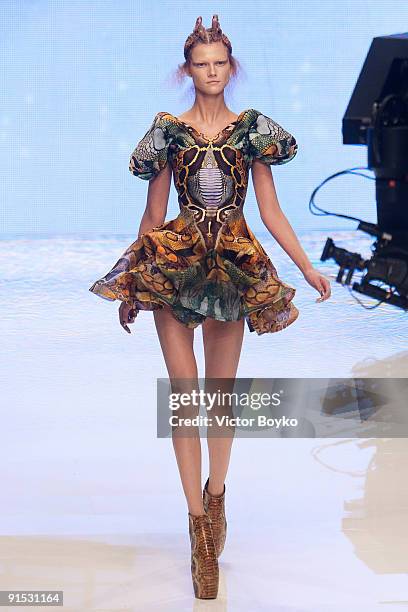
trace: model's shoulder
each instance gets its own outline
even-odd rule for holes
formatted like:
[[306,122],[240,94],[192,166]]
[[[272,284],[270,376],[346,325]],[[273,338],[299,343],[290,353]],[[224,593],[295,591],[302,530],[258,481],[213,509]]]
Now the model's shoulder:
[[241,112],[242,113],[243,119],[249,122],[250,122],[256,119],[259,114],[262,114],[257,110],[253,108],[249,108]]
[[160,111],[156,113],[155,117],[160,119],[166,116],[173,116],[172,114],[166,111]]
[[273,121],[272,117],[261,110],[253,108],[251,108],[244,112],[246,112],[246,116],[251,123],[255,122],[259,119],[261,121],[263,117],[269,121]]
[[255,127],[259,116],[263,116],[262,112],[254,108],[248,108],[240,113],[238,120],[240,124],[244,127],[244,131],[249,131]]
[[173,114],[169,112],[165,111],[160,111],[156,113],[155,118],[156,121],[161,122],[168,120],[174,121],[178,118]]
[[173,114],[163,111],[158,111],[153,117],[150,121],[150,127],[159,127],[165,124],[166,123],[166,119],[173,118]]
[[265,163],[276,165],[285,164],[294,158],[298,151],[298,145],[295,136],[270,116],[256,109],[251,109],[250,117],[249,136],[250,150],[253,158],[259,159]]
[[161,129],[169,138],[177,132],[180,127],[180,121],[177,116],[167,111],[158,111],[154,117],[152,125],[156,128]]
[[155,176],[163,169],[167,162],[167,157],[169,148],[172,138],[167,128],[167,124],[166,119],[167,113],[161,111],[156,113],[149,127],[132,152],[129,165],[129,169],[131,173],[143,179],[149,180]]

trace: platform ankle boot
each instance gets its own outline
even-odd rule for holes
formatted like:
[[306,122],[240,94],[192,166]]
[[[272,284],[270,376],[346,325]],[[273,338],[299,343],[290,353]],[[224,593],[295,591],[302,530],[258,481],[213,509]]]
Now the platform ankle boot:
[[189,531],[191,546],[191,572],[195,597],[201,599],[215,599],[218,593],[219,577],[219,570],[210,517],[207,513],[200,515],[192,515],[189,511],[188,515],[189,521]]
[[227,531],[227,524],[225,510],[225,494],[226,488],[224,483],[224,490],[222,494],[217,496],[211,495],[208,491],[209,478],[208,477],[203,490],[203,503],[205,512],[207,512],[210,517],[212,525],[213,534],[217,557],[220,556],[224,548]]

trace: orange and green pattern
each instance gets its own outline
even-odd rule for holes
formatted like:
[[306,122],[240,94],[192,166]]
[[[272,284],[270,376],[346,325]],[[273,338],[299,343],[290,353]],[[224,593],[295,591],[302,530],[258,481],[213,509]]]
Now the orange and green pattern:
[[210,140],[193,127],[167,112],[157,113],[150,127],[131,154],[129,169],[134,175],[150,181],[170,162],[181,211],[178,216],[143,234],[129,246],[107,274],[93,283],[89,290],[104,299],[125,301],[138,310],[152,310],[169,306],[174,317],[186,327],[195,328],[208,317],[224,321],[233,321],[245,318],[250,331],[259,334],[281,331],[297,319],[299,311],[292,302],[296,289],[283,282],[265,251],[247,224],[243,212],[248,183],[249,170],[254,159],[273,165],[288,163],[297,154],[297,144],[295,138],[270,118],[253,109],[248,109]]

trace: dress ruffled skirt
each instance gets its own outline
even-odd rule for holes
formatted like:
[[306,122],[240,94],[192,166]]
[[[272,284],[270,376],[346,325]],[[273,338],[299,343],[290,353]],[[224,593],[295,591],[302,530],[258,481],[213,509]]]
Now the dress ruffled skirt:
[[208,249],[195,223],[193,213],[184,208],[177,217],[143,234],[129,246],[106,275],[93,283],[89,290],[104,299],[125,301],[136,310],[156,310],[167,305],[176,319],[188,328],[195,328],[208,317],[223,321],[235,321],[245,317],[250,331],[256,331],[258,335],[280,331],[295,321],[300,313],[292,301],[297,290],[279,279],[277,272],[262,246],[248,226],[242,213],[238,210],[232,212],[220,230],[213,248]]

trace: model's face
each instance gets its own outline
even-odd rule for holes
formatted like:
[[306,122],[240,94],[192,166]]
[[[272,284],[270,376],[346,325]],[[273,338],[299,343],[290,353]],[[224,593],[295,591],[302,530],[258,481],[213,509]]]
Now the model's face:
[[209,44],[198,43],[192,50],[189,71],[194,83],[196,89],[208,94],[216,94],[221,92],[225,87],[229,81],[231,74],[231,68],[228,57],[228,52],[226,46],[220,41]]

